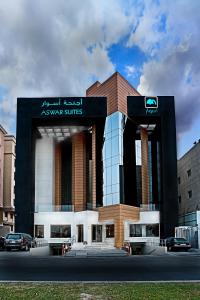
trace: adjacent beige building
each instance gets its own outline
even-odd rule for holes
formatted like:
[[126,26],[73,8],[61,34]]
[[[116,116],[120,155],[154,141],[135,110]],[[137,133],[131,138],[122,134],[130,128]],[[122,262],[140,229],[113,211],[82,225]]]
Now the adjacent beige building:
[[14,189],[15,185],[15,181],[14,177],[15,173],[15,149],[16,141],[14,136],[8,135],[5,129],[0,125],[0,235],[5,235],[6,232],[14,231],[14,204],[15,194]]

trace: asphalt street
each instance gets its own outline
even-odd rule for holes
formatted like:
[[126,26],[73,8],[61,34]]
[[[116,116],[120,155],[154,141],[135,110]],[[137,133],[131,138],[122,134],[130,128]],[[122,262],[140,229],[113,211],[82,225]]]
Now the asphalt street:
[[0,252],[0,280],[3,281],[158,281],[181,280],[200,280],[200,253],[172,253],[161,256],[139,256],[116,257],[101,257],[97,258],[85,257],[61,257],[56,256],[42,257],[32,257],[29,253],[19,252]]

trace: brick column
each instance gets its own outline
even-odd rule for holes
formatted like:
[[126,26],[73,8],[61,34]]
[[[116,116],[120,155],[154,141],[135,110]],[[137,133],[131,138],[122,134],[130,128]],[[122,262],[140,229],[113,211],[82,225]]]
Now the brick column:
[[96,208],[96,125],[93,125],[92,128],[92,202],[93,208]]
[[149,181],[148,162],[148,133],[146,129],[145,128],[141,128],[140,132],[141,138],[141,154],[142,172],[142,204],[148,204],[149,200]]
[[61,144],[59,143],[58,142],[55,146],[55,205],[61,205]]
[[86,154],[85,139],[85,135],[84,133],[80,133],[75,135],[72,137],[72,202],[74,206],[74,211],[81,211],[85,210],[86,200]]

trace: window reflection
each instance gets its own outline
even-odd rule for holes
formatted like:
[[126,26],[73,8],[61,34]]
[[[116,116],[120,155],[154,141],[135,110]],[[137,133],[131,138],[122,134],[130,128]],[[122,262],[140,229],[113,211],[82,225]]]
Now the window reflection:
[[104,190],[103,193],[104,197],[103,198],[103,202],[104,206],[109,205],[116,204],[120,203],[119,186],[119,165],[122,164],[123,159],[122,154],[123,156],[122,146],[123,148],[123,140],[122,136],[123,132],[123,114],[119,112],[116,112],[109,116],[106,120],[104,135],[103,159],[103,171],[104,169],[103,176],[104,176],[103,181],[103,186]]

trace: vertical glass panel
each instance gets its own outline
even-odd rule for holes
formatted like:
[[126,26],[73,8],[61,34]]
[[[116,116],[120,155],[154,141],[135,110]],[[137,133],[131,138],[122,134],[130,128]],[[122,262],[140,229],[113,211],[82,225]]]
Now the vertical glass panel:
[[106,159],[111,157],[111,141],[108,142],[107,140],[106,145]]
[[112,158],[112,165],[117,165],[118,164],[119,166],[120,162],[120,159],[118,155],[113,157]]
[[119,154],[119,140],[117,136],[113,138],[112,139],[112,156],[120,155]]
[[118,165],[114,165],[113,167],[112,165],[112,184],[115,184],[119,183],[119,166]]
[[112,192],[112,186],[110,185],[108,186],[107,186],[106,190],[106,194],[111,194]]
[[119,128],[119,119],[118,112],[114,113],[111,117],[112,121],[112,131]]
[[112,194],[111,194],[107,195],[106,201],[107,199],[107,205],[112,205]]
[[107,186],[112,184],[112,180],[111,175],[112,177],[111,171],[111,167],[109,167],[105,170],[107,170]]
[[116,193],[112,194],[112,203],[115,204],[119,204],[119,193]]
[[112,187],[112,193],[119,193],[119,184],[113,184]]

